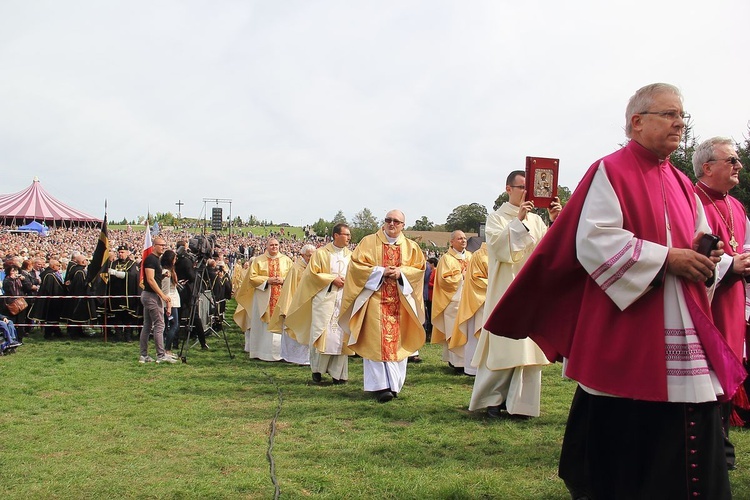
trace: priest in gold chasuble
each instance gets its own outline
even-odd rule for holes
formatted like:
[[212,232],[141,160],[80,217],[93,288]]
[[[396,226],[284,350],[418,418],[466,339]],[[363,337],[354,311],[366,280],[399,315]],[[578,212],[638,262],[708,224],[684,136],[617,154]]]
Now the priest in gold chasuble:
[[281,347],[280,351],[281,357],[285,362],[301,365],[310,365],[310,351],[307,343],[301,344],[295,340],[294,333],[289,330],[286,319],[293,297],[297,292],[299,283],[312,255],[316,249],[313,244],[306,244],[301,248],[300,253],[286,277],[280,293],[279,299],[272,315],[269,327],[270,331],[281,334]]
[[375,394],[376,398],[382,402],[389,401],[400,392],[406,377],[407,357],[420,348],[425,342],[423,297],[422,292],[425,263],[424,254],[417,244],[403,235],[404,213],[398,210],[391,210],[386,216],[384,225],[377,233],[364,237],[352,254],[343,293],[340,320],[340,324],[348,336],[347,345],[363,358],[364,380],[364,390]]
[[432,344],[443,344],[443,359],[459,373],[464,373],[464,366],[470,364],[471,358],[465,361],[465,343],[456,343],[452,346],[449,345],[455,325],[466,272],[472,255],[470,251],[466,250],[467,240],[464,231],[456,230],[451,234],[450,250],[441,257],[435,272],[434,288],[432,310],[432,323],[433,327]]
[[235,321],[241,329],[245,330],[245,350],[251,358],[255,358],[267,361],[281,361],[280,349],[281,345],[281,335],[269,331],[269,323],[278,302],[285,277],[293,265],[292,260],[279,252],[279,241],[273,238],[268,240],[266,252],[254,259],[236,296],[237,306],[234,316]]

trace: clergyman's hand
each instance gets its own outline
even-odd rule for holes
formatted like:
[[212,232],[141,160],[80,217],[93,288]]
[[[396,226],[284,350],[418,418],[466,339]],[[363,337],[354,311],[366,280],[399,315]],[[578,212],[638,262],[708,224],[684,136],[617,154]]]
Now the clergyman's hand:
[[554,200],[550,204],[548,211],[549,217],[551,222],[555,221],[555,220],[559,215],[562,209],[562,206],[559,201],[559,197],[555,197]]
[[529,200],[525,201],[520,205],[518,214],[518,218],[520,221],[524,221],[528,212],[534,209],[534,205],[533,201]]
[[698,242],[704,233],[699,233],[695,238],[693,242],[693,249],[670,248],[668,252],[667,263],[667,272],[677,276],[685,278],[695,282],[703,282],[710,278],[713,274],[716,264],[720,261],[723,254],[723,242],[719,242],[716,249],[712,251],[709,258],[695,251],[698,246]]
[[737,274],[744,275],[748,275],[750,272],[750,252],[746,252],[748,253],[736,254],[733,257],[733,272]]

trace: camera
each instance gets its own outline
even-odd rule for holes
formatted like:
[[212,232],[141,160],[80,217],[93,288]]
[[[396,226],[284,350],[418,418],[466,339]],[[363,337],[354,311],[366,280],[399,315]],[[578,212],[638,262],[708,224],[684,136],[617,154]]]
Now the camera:
[[209,235],[199,235],[188,240],[188,250],[195,255],[204,259],[208,259],[212,256],[215,244],[215,237],[214,233]]

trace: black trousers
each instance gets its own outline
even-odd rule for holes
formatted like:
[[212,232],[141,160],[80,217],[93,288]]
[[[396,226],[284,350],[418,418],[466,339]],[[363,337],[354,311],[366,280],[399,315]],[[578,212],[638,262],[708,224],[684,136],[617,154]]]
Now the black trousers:
[[585,497],[593,499],[681,499],[690,498],[731,499],[731,494],[724,445],[724,439],[719,402],[697,404],[654,402],[592,395],[578,387],[571,406],[560,458],[559,475],[565,482],[574,498]]

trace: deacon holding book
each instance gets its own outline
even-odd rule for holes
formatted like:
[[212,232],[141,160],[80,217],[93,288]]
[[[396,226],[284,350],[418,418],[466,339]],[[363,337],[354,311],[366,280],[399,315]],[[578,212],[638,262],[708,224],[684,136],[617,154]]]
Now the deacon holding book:
[[[470,411],[486,408],[491,419],[499,417],[502,406],[511,415],[536,417],[540,415],[541,374],[542,366],[550,363],[537,345],[530,339],[515,340],[496,336],[483,329],[480,335],[472,363],[477,369],[469,407]],[[548,230],[541,217],[533,213],[534,202],[530,200],[524,202],[527,190],[525,172],[517,169],[508,175],[506,185],[508,200],[487,218],[485,233],[488,258],[488,279],[486,297],[485,317],[488,316]],[[556,219],[561,210],[560,201],[556,198],[550,204],[549,215],[551,222]],[[538,314],[545,314],[542,307]],[[535,302],[530,294],[529,300]]]

